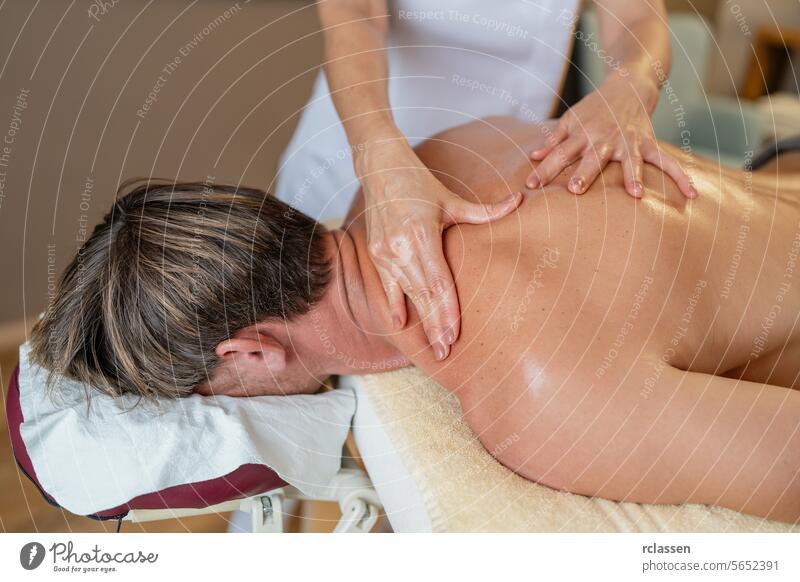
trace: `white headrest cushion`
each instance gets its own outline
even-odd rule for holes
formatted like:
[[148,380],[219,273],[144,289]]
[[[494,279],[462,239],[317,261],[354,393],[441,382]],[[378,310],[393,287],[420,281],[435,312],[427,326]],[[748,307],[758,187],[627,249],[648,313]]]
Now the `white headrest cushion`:
[[248,398],[191,396],[155,404],[141,402],[133,395],[114,398],[93,390],[88,405],[85,385],[60,377],[54,387],[55,399],[48,397],[45,388],[47,371],[28,362],[29,345],[25,343],[20,349],[19,391],[24,421],[21,426],[21,435],[42,488],[64,508],[77,514],[87,515],[123,504],[140,495],[178,485],[212,479],[226,475],[244,464],[261,464],[270,467],[284,480],[309,495],[314,495],[329,483],[341,467],[341,453],[355,409],[355,397],[351,390],[337,390],[315,395],[265,396]]

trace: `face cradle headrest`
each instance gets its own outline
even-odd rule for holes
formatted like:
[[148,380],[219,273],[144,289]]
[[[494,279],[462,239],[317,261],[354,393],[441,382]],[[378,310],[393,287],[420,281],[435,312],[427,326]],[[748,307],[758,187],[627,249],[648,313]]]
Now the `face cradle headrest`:
[[355,396],[351,389],[342,389],[311,395],[243,397],[211,397],[196,395],[139,406],[134,395],[113,398],[77,382],[59,376],[52,391],[46,390],[47,372],[29,361],[27,343],[20,348],[20,362],[9,383],[7,406],[8,425],[15,457],[24,473],[35,483],[46,500],[73,513],[102,519],[119,517],[134,509],[201,508],[266,492],[290,483],[309,496],[322,494],[341,467],[341,455],[355,409]]
[[[131,510],[140,509],[201,508],[232,500],[248,497],[287,485],[272,469],[262,465],[246,464],[227,474],[220,477],[203,481],[179,485],[137,496],[126,503],[99,511],[88,516],[100,519],[109,519],[122,517]],[[60,508],[56,501],[42,488],[20,432],[20,427],[24,421],[19,398],[19,365],[14,370],[10,380],[6,403],[7,420],[13,452],[19,466],[25,475],[31,480],[48,503]]]

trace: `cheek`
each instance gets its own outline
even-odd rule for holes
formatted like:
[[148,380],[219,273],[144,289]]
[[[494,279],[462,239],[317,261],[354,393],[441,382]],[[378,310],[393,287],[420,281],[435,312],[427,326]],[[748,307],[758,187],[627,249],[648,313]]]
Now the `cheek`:
[[195,387],[192,392],[203,396],[209,396],[213,394],[212,390],[208,385],[204,383]]
[[210,384],[203,384],[195,388],[196,393],[207,396],[247,397],[280,394],[280,391],[276,389],[274,380],[270,378],[265,374],[257,374],[250,370],[242,368],[238,370],[231,369],[224,363],[212,372]]
[[204,395],[222,395],[234,397],[275,396],[285,395],[312,394],[318,392],[321,385],[328,377],[317,377],[301,363],[296,361],[279,375],[275,376],[267,371],[245,373],[241,369],[239,374],[227,374],[221,369],[215,370],[215,375],[212,379],[213,388],[206,385],[199,386],[195,389],[196,393]]
[[322,384],[328,376],[319,377],[314,375],[311,371],[305,368],[302,365],[294,366],[279,377],[277,383],[276,392],[287,395],[302,394],[313,394],[319,391]]

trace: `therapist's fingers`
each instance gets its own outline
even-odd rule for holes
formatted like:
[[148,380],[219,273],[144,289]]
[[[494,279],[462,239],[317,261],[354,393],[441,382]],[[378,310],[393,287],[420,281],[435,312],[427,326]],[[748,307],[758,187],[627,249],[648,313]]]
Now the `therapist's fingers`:
[[699,195],[693,186],[689,177],[675,158],[666,152],[654,142],[643,144],[642,149],[643,160],[658,167],[674,180],[685,197],[691,199],[695,198]]
[[568,186],[569,191],[575,194],[583,194],[595,180],[607,164],[611,156],[609,147],[601,147],[587,151],[569,181]]
[[[403,290],[413,303],[418,313],[427,339],[433,350],[435,358],[440,361],[446,358],[449,353],[451,344],[448,340],[447,331],[452,325],[445,322],[442,311],[438,308],[442,297],[436,294],[426,276],[423,262],[433,260],[429,251],[424,251],[424,254],[419,255],[411,262],[403,266],[399,280]],[[437,284],[437,290],[441,290],[444,284],[443,279]],[[445,268],[449,270],[445,263]]]
[[397,234],[389,237],[380,226],[380,220],[375,220],[367,213],[368,241],[368,252],[379,275],[386,297],[393,328],[397,332],[405,326],[407,319],[405,297],[399,279],[402,274],[401,266],[411,260],[411,242],[406,238]]
[[628,150],[626,155],[622,162],[623,178],[626,191],[632,196],[636,198],[642,198],[644,191],[642,176],[643,172],[643,160],[639,151],[638,145],[634,140],[630,140],[627,146]]
[[553,132],[549,135],[546,138],[545,144],[539,148],[535,149],[530,153],[530,157],[535,160],[542,160],[559,144],[563,142],[569,135],[569,131],[566,125],[560,123]]
[[401,330],[405,325],[407,320],[407,315],[405,299],[405,295],[399,282],[397,274],[390,269],[380,266],[377,268],[387,299],[389,310],[392,320],[393,329],[397,331]]
[[522,192],[511,192],[503,201],[495,203],[473,203],[454,195],[449,196],[443,206],[444,215],[442,223],[446,226],[460,223],[479,224],[485,224],[501,218],[514,211],[521,204],[523,197]]
[[560,144],[551,151],[547,156],[531,173],[528,177],[526,182],[526,186],[532,189],[547,185],[554,178],[565,168],[571,164],[578,156],[581,151],[585,146],[585,138],[581,136],[570,138]]
[[[460,310],[458,296],[451,270],[444,255],[442,237],[438,237],[438,243],[428,245],[426,249],[420,249],[420,255],[425,256],[422,264],[429,290],[430,289],[432,327],[432,335],[439,334],[439,340],[447,350],[456,341],[460,333]],[[428,336],[430,340],[435,339]]]

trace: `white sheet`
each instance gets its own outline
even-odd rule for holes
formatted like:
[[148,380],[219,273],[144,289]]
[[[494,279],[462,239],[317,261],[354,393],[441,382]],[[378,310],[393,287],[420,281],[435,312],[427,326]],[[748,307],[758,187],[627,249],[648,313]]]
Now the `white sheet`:
[[44,390],[46,371],[28,362],[28,344],[20,348],[20,403],[24,419],[21,434],[41,485],[62,507],[76,514],[87,515],[117,506],[139,495],[176,485],[207,480],[228,474],[243,464],[262,464],[271,467],[286,481],[311,496],[329,483],[341,467],[341,453],[355,409],[355,395],[346,388],[318,395],[270,396],[247,398],[190,396],[182,399],[164,402],[157,406],[142,403],[134,408],[137,398],[130,396],[116,399],[94,392],[88,411],[84,385],[62,378],[55,385],[56,401],[47,397]]

